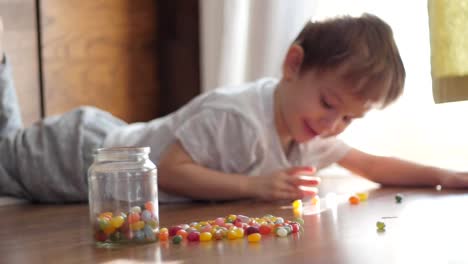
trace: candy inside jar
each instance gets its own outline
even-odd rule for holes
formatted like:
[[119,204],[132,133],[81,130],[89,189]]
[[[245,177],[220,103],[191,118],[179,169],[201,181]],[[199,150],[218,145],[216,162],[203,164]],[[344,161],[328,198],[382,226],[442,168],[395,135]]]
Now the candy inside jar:
[[114,148],[98,149],[95,156],[95,160],[88,172],[90,216],[92,227],[93,237],[98,246],[110,247],[126,243],[141,243],[157,241],[159,226],[157,182],[157,173],[156,166],[148,159],[149,147],[139,148]]

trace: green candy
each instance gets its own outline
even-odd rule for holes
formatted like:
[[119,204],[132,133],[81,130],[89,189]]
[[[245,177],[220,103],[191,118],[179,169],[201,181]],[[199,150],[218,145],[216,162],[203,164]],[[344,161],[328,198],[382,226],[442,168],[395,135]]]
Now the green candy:
[[385,229],[385,223],[380,221],[377,221],[376,225],[378,230],[380,231],[384,231]]
[[173,244],[179,244],[181,243],[183,239],[182,236],[178,235],[175,235],[172,240]]
[[395,197],[396,203],[401,203],[403,198],[403,195],[401,194],[397,194]]

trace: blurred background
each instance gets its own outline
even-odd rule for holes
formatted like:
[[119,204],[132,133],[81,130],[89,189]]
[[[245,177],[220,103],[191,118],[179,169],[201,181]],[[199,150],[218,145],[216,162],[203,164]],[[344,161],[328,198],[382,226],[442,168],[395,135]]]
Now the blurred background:
[[405,92],[398,102],[383,111],[370,112],[365,119],[355,122],[341,137],[350,145],[375,154],[400,157],[414,161],[448,168],[468,170],[468,101],[435,104],[432,91],[428,2],[424,0],[405,1],[337,0],[105,0],[0,0],[0,12],[5,24],[5,50],[13,68],[24,120],[27,125],[44,117],[62,113],[80,105],[93,105],[108,111],[128,122],[147,121],[174,111],[195,96],[223,85],[247,82],[266,76],[280,77],[281,62],[287,48],[308,19],[316,20],[343,14],[359,15],[365,11],[383,18],[392,27],[407,73]]

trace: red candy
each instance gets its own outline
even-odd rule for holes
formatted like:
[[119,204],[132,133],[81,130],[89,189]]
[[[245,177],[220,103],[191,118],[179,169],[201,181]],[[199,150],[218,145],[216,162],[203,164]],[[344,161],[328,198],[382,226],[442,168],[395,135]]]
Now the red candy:
[[180,226],[173,226],[169,228],[169,236],[171,236],[171,237],[176,235],[178,231],[182,229]]
[[189,241],[195,242],[196,241],[200,241],[200,233],[198,232],[192,232],[188,234],[187,239]]

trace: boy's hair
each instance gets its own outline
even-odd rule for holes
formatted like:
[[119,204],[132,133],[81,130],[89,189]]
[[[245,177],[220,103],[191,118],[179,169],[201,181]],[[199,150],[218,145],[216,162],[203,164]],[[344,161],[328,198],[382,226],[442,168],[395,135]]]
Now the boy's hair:
[[346,80],[352,81],[356,88],[355,92],[358,96],[381,103],[381,108],[385,107],[397,99],[402,94],[405,77],[405,70],[396,45],[391,27],[378,17],[370,14],[364,14],[359,17],[344,16],[322,21],[308,21],[294,42],[302,47],[304,51],[304,56],[301,68],[301,73],[311,68],[323,71],[344,66],[345,72],[343,76]]

